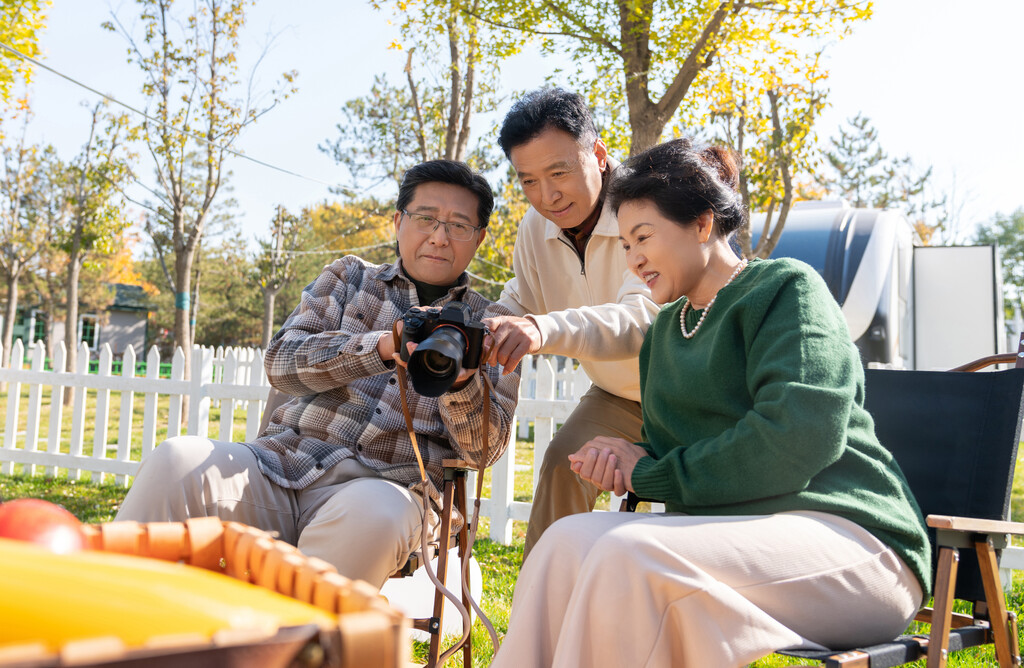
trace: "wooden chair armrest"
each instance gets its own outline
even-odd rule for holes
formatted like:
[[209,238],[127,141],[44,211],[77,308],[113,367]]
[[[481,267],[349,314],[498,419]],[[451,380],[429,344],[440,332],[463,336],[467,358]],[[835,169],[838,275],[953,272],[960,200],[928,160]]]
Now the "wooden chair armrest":
[[442,468],[449,468],[469,470],[477,470],[463,459],[443,459],[442,464]]
[[1017,353],[1002,353],[981,358],[972,362],[951,369],[951,371],[958,372],[970,372],[977,371],[992,365],[1001,364],[1014,364],[1018,361],[1018,357]]
[[1024,523],[1018,522],[938,515],[930,515],[925,519],[928,526],[937,529],[969,533],[1001,534],[1024,535]]

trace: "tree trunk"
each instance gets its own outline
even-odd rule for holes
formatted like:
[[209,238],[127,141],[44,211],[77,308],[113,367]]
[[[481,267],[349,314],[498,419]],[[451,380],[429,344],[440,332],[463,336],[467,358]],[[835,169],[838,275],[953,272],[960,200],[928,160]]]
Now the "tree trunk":
[[729,12],[736,12],[743,6],[742,2],[732,6],[727,2],[722,2],[704,27],[690,52],[682,59],[678,70],[659,100],[652,102],[649,92],[649,73],[651,69],[650,39],[654,0],[617,0],[619,11],[620,41],[626,87],[626,95],[632,135],[630,149],[631,157],[657,144],[666,124],[676,112],[699,73],[711,65],[716,51],[715,43],[725,32],[724,23]]
[[456,150],[457,136],[459,125],[459,111],[462,94],[462,84],[461,55],[459,51],[459,35],[454,17],[449,17],[447,24],[451,61],[450,72],[451,78],[447,128],[445,138],[445,159],[454,160]]
[[655,117],[642,117],[631,120],[632,132],[630,150],[630,156],[633,156],[657,144],[665,125],[665,122]]
[[[183,250],[175,253],[175,303],[173,336],[174,346],[182,350],[184,362],[184,379],[191,379],[191,360],[192,348],[190,344],[191,339],[190,322],[190,292],[192,256]],[[189,410],[189,395],[185,394],[182,398],[182,407],[181,420],[183,428],[187,426]]]
[[[76,369],[78,346],[77,327],[79,315],[78,308],[78,286],[82,264],[79,249],[76,242],[72,247],[69,257],[67,280],[66,285],[66,317],[65,321],[66,371],[74,373]],[[73,387],[64,389],[63,404],[67,406],[71,405],[73,394]]]
[[758,257],[767,258],[771,255],[778,242],[785,225],[794,196],[789,157],[785,150],[784,133],[778,107],[779,96],[777,90],[769,90],[767,94],[770,104],[773,127],[773,139],[778,167],[780,171],[783,184],[783,196],[780,204],[779,215],[770,234],[767,239],[762,238],[758,243],[759,250]]
[[190,339],[189,343],[190,347],[195,345],[200,297],[201,269],[196,262],[196,267],[191,304],[190,322],[189,325]]
[[273,334],[273,323],[276,292],[268,289],[264,291],[263,295],[264,303],[264,310],[262,326],[262,341],[261,346],[265,352],[268,348],[270,340]]
[[[17,274],[7,275],[8,291],[8,298],[4,316],[3,331],[3,353],[2,366],[8,369],[11,365],[11,350],[13,343],[13,330],[16,319],[18,295],[18,278]],[[2,385],[6,386],[6,382]]]
[[55,336],[55,321],[56,309],[52,307],[45,316],[47,317],[45,339],[47,352],[50,354],[52,360],[57,343]]

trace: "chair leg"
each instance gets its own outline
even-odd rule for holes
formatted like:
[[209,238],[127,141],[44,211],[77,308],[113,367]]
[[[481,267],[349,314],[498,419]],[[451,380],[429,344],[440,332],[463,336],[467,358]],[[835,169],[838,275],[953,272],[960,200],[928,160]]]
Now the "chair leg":
[[[455,507],[459,509],[465,520],[459,533],[459,542],[458,549],[460,576],[465,563],[471,556],[468,552],[468,532],[469,516],[467,504],[467,479],[464,471],[459,471],[455,480]],[[462,649],[463,655],[463,668],[472,668],[472,632],[470,628],[470,635]],[[473,612],[470,601],[470,592],[468,587],[462,586],[462,602],[472,619]]]
[[951,547],[940,547],[937,572],[937,580],[934,586],[934,601],[927,659],[927,668],[945,668],[947,664],[949,639],[954,593],[959,558],[958,549]]
[[1013,649],[1009,635],[1010,620],[998,574],[998,562],[991,538],[976,540],[975,545],[983,582],[991,627],[993,632],[996,655],[1000,668],[1009,668],[1020,664],[1020,658]]
[[[445,479],[442,495],[443,499],[442,514],[439,530],[439,540],[437,570],[437,577],[442,584],[447,584],[448,553],[450,546],[451,522],[451,511],[453,506],[455,486],[452,480]],[[443,594],[437,589],[434,596],[433,618],[431,620],[431,635],[427,667],[435,668],[440,654],[440,646],[442,638],[444,604],[445,599]]]

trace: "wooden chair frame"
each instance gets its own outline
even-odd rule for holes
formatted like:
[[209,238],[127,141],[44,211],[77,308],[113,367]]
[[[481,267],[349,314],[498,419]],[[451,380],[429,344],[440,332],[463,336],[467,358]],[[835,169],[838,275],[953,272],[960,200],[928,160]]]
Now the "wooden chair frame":
[[[449,565],[449,553],[453,539],[458,547],[458,567],[461,574],[464,563],[471,555],[467,553],[468,540],[467,477],[471,468],[466,461],[446,458],[442,463],[444,468],[444,484],[442,490],[443,503],[437,540],[432,542],[437,558],[437,578],[445,584]],[[435,668],[441,650],[445,596],[435,588],[432,617],[426,618],[416,618],[412,620],[413,628],[430,634],[427,668]],[[420,552],[414,551],[404,566],[391,577],[395,578],[410,576],[425,563]],[[471,636],[462,647],[462,659],[464,668],[472,667],[472,645]],[[461,587],[461,604],[472,613],[468,590]],[[453,531],[453,510],[461,514],[463,521],[457,531]]]

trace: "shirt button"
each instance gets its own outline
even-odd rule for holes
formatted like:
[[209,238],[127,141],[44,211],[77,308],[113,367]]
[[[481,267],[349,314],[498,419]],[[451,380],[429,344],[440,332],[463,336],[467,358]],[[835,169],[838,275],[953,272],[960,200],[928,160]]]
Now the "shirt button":
[[315,466],[315,469],[318,470],[323,470],[323,465],[321,462],[317,462]]
[[355,348],[356,353],[357,352],[361,352],[363,350],[363,346],[362,345],[357,345]]
[[391,377],[388,382],[392,385],[396,384],[396,378],[392,377]]
[[362,320],[364,318],[364,314],[360,313],[358,313],[357,312],[356,317],[358,320]]
[[378,407],[379,408],[375,408],[375,413],[378,414],[382,414],[382,410]]
[[357,444],[357,450],[361,452],[362,450],[363,452],[363,445],[359,444],[358,446]]

